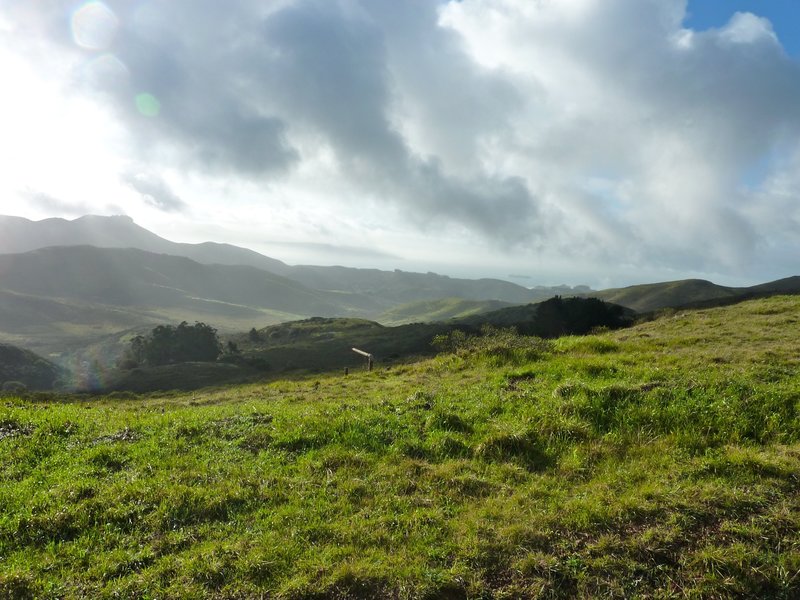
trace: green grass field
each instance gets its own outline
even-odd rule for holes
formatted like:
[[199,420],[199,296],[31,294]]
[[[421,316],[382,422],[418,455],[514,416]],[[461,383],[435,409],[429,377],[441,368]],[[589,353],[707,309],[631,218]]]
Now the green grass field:
[[618,332],[544,342],[497,332],[482,338],[453,340],[452,351],[422,362],[342,375],[334,374],[188,393],[143,396],[121,393],[103,398],[5,397],[0,404],[0,598],[400,598],[637,597],[652,598],[800,597],[800,297],[775,297],[723,308],[677,313]]

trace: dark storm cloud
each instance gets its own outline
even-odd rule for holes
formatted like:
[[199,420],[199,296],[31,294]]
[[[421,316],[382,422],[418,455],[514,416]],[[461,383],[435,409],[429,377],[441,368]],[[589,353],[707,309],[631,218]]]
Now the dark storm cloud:
[[157,176],[142,172],[132,172],[124,174],[121,178],[121,181],[140,194],[145,203],[159,210],[166,212],[182,212],[188,209],[187,204],[171,190],[167,183]]
[[[254,177],[280,174],[298,160],[298,155],[286,139],[286,122],[268,110],[252,88],[252,81],[258,78],[258,73],[243,70],[240,45],[248,38],[254,17],[246,4],[203,1],[119,5],[122,12],[120,33],[112,49],[127,70],[127,83],[107,90],[115,99],[131,130],[139,134],[142,153],[148,153],[151,144],[178,146],[191,168],[225,173],[230,172]],[[140,101],[144,93],[156,103],[152,111]]]
[[[436,157],[418,157],[391,122],[390,110],[394,101],[391,55],[416,45],[436,47],[435,11],[414,3],[431,22],[423,32],[411,26],[399,31],[394,28],[397,22],[380,13],[384,10],[396,11],[391,3],[364,3],[372,12],[357,10],[351,13],[335,2],[297,2],[271,15],[263,24],[263,31],[272,59],[262,71],[262,90],[285,111],[292,111],[292,121],[300,123],[325,136],[354,184],[373,194],[407,207],[417,221],[455,222],[505,240],[517,237],[528,238],[537,232],[536,202],[521,179],[487,176],[478,172],[468,178],[444,174]],[[476,77],[467,67],[468,61],[462,55],[462,63],[454,67],[456,74],[461,70],[464,94],[469,95],[471,84]],[[471,132],[475,127],[468,118],[458,123],[439,122],[440,129],[445,132],[461,128]],[[436,70],[428,67],[432,84],[436,78]],[[442,72],[451,64],[442,59]],[[476,110],[476,123],[481,123],[480,111]],[[507,85],[502,92],[511,95]],[[430,61],[432,56],[419,56]]]
[[[486,73],[467,58],[454,33],[438,27],[436,2],[359,2],[303,0],[278,3],[173,0],[167,3],[107,2],[118,18],[118,28],[108,49],[118,67],[89,68],[83,82],[112,100],[137,140],[139,157],[157,165],[164,160],[198,172],[230,173],[256,180],[274,181],[304,160],[297,143],[317,140],[331,149],[344,176],[359,193],[408,209],[413,219],[426,224],[457,223],[504,240],[529,237],[537,231],[537,202],[520,178],[484,174],[473,160],[469,169],[443,170],[438,154],[445,151],[470,157],[482,132],[503,126],[503,113],[517,101],[510,82]],[[405,111],[421,124],[426,149],[412,148],[393,117]],[[46,12],[51,27],[62,33],[53,37],[70,46],[52,10]]]

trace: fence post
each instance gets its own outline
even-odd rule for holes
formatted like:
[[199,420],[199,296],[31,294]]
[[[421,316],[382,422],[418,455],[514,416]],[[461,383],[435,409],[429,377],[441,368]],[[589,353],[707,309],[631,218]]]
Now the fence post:
[[367,359],[367,370],[372,371],[374,358],[372,354],[357,348],[352,348],[352,352],[353,351],[363,356]]

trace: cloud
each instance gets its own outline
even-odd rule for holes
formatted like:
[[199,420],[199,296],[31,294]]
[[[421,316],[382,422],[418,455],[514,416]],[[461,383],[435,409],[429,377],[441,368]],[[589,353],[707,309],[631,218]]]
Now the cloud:
[[[517,101],[512,84],[475,64],[463,51],[457,34],[439,27],[436,4],[416,3],[405,8],[388,1],[369,3],[307,1],[281,2],[266,7],[256,2],[221,3],[176,1],[168,3],[113,4],[115,20],[103,9],[104,21],[86,25],[114,59],[80,50],[100,64],[81,72],[76,82],[111,100],[137,142],[139,156],[202,173],[230,174],[274,183],[314,156],[319,145],[333,153],[340,173],[357,193],[408,208],[413,221],[426,226],[455,223],[503,241],[532,237],[539,231],[537,200],[519,177],[499,175],[484,168],[472,155],[484,134],[491,138],[493,128],[504,124],[503,110]],[[59,34],[58,10],[38,14],[39,26],[70,48],[75,41]],[[441,147],[460,153],[460,169],[436,156]],[[98,28],[106,21],[114,23],[113,41]],[[448,97],[456,83],[466,90],[462,98]],[[431,88],[430,100],[417,95]]]
[[[24,200],[37,209],[51,215],[76,216],[80,216],[98,212],[97,208],[87,203],[79,202],[73,202],[61,199],[41,191],[28,189],[23,191],[19,194]],[[103,207],[102,212],[109,214],[120,214],[124,212],[120,207],[113,204],[108,204]]]
[[[260,81],[264,95],[297,126],[323,138],[333,151],[341,169],[362,192],[408,207],[412,219],[421,224],[458,223],[498,239],[531,238],[538,232],[536,200],[520,178],[487,173],[475,162],[468,177],[462,171],[449,172],[437,155],[423,155],[401,132],[397,93],[413,63],[423,64],[434,57],[413,52],[412,48],[429,46],[446,48],[448,54],[459,56],[462,64],[443,63],[439,69],[427,69],[428,82],[433,86],[439,74],[450,68],[467,90],[491,94],[491,87],[480,87],[482,69],[457,50],[451,32],[442,31],[436,23],[437,12],[423,4],[414,4],[414,9],[398,8],[395,2],[365,3],[352,10],[350,4],[331,2],[296,2],[268,16],[261,29],[268,54],[257,58],[263,75]],[[462,130],[477,137],[481,120],[477,117],[475,126],[464,122],[438,123],[444,134]],[[451,147],[474,145],[468,134],[460,134],[463,144],[455,140]],[[398,75],[393,58],[401,57],[405,63]],[[513,96],[510,85],[502,84],[503,95]],[[420,90],[426,87],[419,74],[415,84]],[[466,104],[480,114],[476,101]],[[410,15],[418,26],[407,26]],[[442,33],[448,42],[437,39]],[[492,110],[503,111],[501,104]]]
[[130,172],[122,175],[121,180],[131,188],[140,194],[145,203],[159,210],[166,212],[185,212],[188,208],[187,204],[173,192],[166,182],[156,175],[151,173],[139,172]]
[[[736,14],[723,28],[700,32],[684,30],[685,1],[582,0],[528,3],[467,0],[447,5],[444,22],[464,36],[476,61],[522,74],[515,81],[539,100],[528,104],[516,118],[518,146],[507,142],[505,159],[530,175],[528,180],[543,182],[550,206],[570,222],[550,240],[575,255],[575,242],[582,238],[593,247],[583,254],[682,268],[738,268],[771,231],[755,229],[747,215],[743,176],[765,160],[771,169],[780,167],[772,157],[795,139],[800,125],[800,70],[796,61],[786,58],[768,21],[748,14]],[[602,190],[586,189],[591,178],[602,178],[610,183]]]
[[[165,169],[215,181],[246,180],[263,189],[265,211],[277,200],[302,202],[313,215],[313,205],[348,204],[354,216],[363,204],[386,207],[432,239],[443,230],[488,238],[502,253],[582,264],[585,269],[636,268],[713,272],[758,269],[775,254],[775,232],[787,249],[800,245],[796,212],[788,199],[797,187],[791,157],[800,152],[800,64],[785,54],[769,21],[751,13],[736,13],[724,26],[700,32],[685,28],[687,0],[464,0],[460,1],[330,0],[114,2],[77,14],[74,1],[12,4],[17,33],[80,57],[69,81],[79,90],[110,105],[131,136],[130,159],[148,164],[148,174],[124,174],[123,180],[160,210],[181,211],[187,208],[159,176]],[[316,178],[336,180],[337,198],[326,198],[323,183],[313,199],[292,200],[291,191]],[[98,14],[69,34],[70,17]]]
[[372,259],[396,259],[400,257],[393,254],[376,249],[367,247],[308,242],[270,242],[270,247],[289,247],[314,252],[321,256],[323,255],[334,256],[343,258]]
[[88,205],[81,203],[75,203],[63,200],[43,192],[31,190],[25,190],[20,195],[24,197],[29,203],[39,209],[56,214],[77,215],[87,214],[90,210]]

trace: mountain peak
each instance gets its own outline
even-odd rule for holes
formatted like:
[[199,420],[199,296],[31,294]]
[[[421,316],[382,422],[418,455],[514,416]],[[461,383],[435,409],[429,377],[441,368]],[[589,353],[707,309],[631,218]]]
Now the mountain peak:
[[283,263],[248,249],[226,244],[207,243],[199,244],[176,243],[161,237],[139,225],[129,215],[118,215],[106,216],[90,214],[70,220],[55,218],[33,221],[19,217],[0,217],[0,254],[17,254],[54,246],[92,246],[100,248],[134,248],[158,254],[169,254],[188,258],[204,264],[246,265],[281,274],[285,273],[287,266]]
[[131,224],[135,224],[134,219],[128,215],[121,214],[117,215],[109,215],[107,216],[90,214],[88,215],[84,215],[73,220],[73,222],[98,221],[96,222],[109,221],[122,222]]

